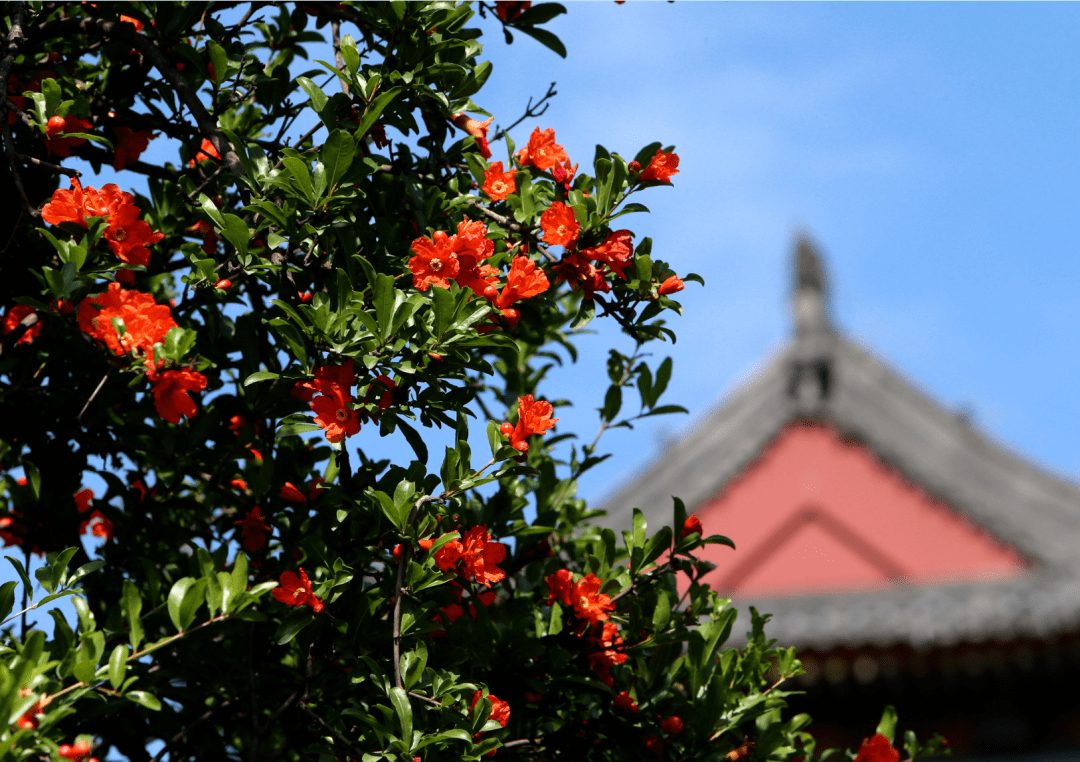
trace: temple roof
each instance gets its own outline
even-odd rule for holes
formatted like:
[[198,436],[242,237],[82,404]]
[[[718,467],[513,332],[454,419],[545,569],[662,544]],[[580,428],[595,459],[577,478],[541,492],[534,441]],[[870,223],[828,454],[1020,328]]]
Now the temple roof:
[[1024,557],[1029,566],[1013,579],[945,584],[912,584],[902,580],[883,590],[735,600],[741,610],[750,605],[775,615],[767,631],[782,642],[813,649],[906,643],[920,647],[1026,636],[1046,637],[1080,628],[1080,486],[1044,471],[991,440],[963,416],[947,410],[877,358],[836,330],[829,319],[827,283],[822,262],[808,238],[796,241],[796,268],[793,298],[795,336],[764,368],[688,434],[601,506],[609,514],[594,523],[620,530],[630,528],[633,507],[641,508],[652,530],[671,521],[673,494],[682,498],[690,512],[721,493],[726,485],[748,469],[787,425],[802,421],[825,424],[837,430],[843,439],[866,446],[882,463]]

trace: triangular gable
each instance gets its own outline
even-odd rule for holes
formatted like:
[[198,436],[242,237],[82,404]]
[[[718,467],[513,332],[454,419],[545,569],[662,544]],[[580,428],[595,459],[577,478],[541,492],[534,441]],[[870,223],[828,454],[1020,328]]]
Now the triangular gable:
[[785,426],[754,463],[713,498],[702,502],[697,511],[707,534],[718,533],[732,537],[738,550],[710,544],[700,554],[718,567],[703,580],[722,593],[735,593],[739,598],[813,594],[822,592],[866,590],[900,584],[915,585],[1001,580],[1018,576],[1028,566],[1020,554],[882,464],[870,448],[844,441],[835,427],[817,424],[796,423]]

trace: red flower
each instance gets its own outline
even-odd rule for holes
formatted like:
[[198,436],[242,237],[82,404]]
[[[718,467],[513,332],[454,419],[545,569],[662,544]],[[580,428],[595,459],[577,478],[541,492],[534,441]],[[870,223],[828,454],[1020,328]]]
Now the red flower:
[[505,578],[506,573],[495,565],[506,559],[506,549],[504,544],[492,541],[485,525],[478,525],[469,529],[462,538],[461,543],[463,549],[461,557],[462,564],[458,574],[466,579],[473,578],[478,582],[490,588],[492,582],[497,582]]
[[571,595],[573,584],[573,576],[571,571],[566,569],[562,569],[544,579],[549,589],[549,594],[548,605],[552,605],[557,600],[568,606],[572,604],[571,599]]
[[281,487],[279,495],[282,498],[294,502],[305,503],[312,502],[321,496],[325,489],[321,486],[325,480],[321,478],[317,478],[312,481],[307,496],[291,482],[287,482]]
[[603,243],[595,247],[587,248],[580,251],[582,257],[604,263],[624,280],[626,280],[625,270],[632,264],[633,246],[631,231],[625,229],[610,232],[606,237]]
[[235,432],[238,431],[248,424],[246,420],[242,415],[235,415],[230,417],[229,425],[229,429]]
[[114,535],[114,522],[109,519],[99,510],[94,510],[88,518],[80,523],[79,530],[79,534],[85,534],[88,528],[92,535],[97,537],[101,537],[108,541],[112,539]]
[[542,269],[538,268],[535,262],[525,256],[519,256],[514,258],[507,276],[507,281],[494,305],[505,311],[519,300],[532,297],[546,291],[550,286],[547,276]]
[[188,167],[192,168],[199,162],[211,159],[220,160],[221,158],[218,152],[210,140],[204,138],[201,142],[200,149],[193,159],[189,160]]
[[571,600],[575,613],[579,618],[593,623],[609,619],[609,612],[614,610],[615,606],[609,596],[600,592],[603,582],[593,574],[589,574],[573,584],[571,592]]
[[[2,331],[6,335],[16,330],[24,319],[37,312],[31,307],[23,304],[17,304],[8,309],[3,321]],[[42,323],[40,319],[25,331],[15,344],[29,344],[41,333]]]
[[91,508],[91,503],[94,498],[94,493],[92,489],[85,488],[75,493],[74,498],[78,514],[83,514]]
[[629,713],[637,713],[639,710],[638,706],[634,700],[627,691],[620,691],[614,698],[614,705],[618,708]]
[[899,762],[900,754],[883,734],[878,733],[868,739],[864,739],[854,762]]
[[80,118],[70,115],[65,117],[55,116],[49,119],[46,128],[46,134],[49,138],[44,142],[50,154],[54,153],[63,158],[70,157],[72,148],[79,146],[87,142],[86,138],[75,138],[53,137],[70,133],[85,133],[92,129],[92,124]]
[[244,518],[233,523],[240,527],[242,536],[241,545],[245,550],[254,553],[266,547],[267,541],[266,535],[272,530],[265,521],[259,506],[256,506],[245,514]]
[[519,17],[524,11],[529,9],[532,4],[531,0],[496,0],[495,4],[496,8],[496,14],[502,21],[513,21]]
[[[115,171],[120,171],[127,166],[133,165],[138,161],[141,154],[147,149],[149,141],[156,138],[158,134],[151,131],[138,131],[122,126],[117,126],[112,128],[117,138],[117,144],[113,166]],[[136,23],[141,27],[141,22],[131,19]],[[129,18],[122,16],[121,21]]]
[[514,169],[504,173],[503,161],[496,161],[491,164],[484,174],[485,179],[482,189],[493,202],[504,200],[507,196],[516,192],[516,183]]
[[192,391],[201,392],[207,388],[207,378],[200,373],[189,369],[176,370],[170,369],[162,372],[148,371],[147,376],[151,383],[157,413],[163,419],[174,424],[180,423],[181,416],[194,417],[197,411],[195,403],[187,394]]
[[71,314],[75,308],[73,302],[61,299],[55,299],[50,305],[51,310],[65,316]]
[[649,181],[670,182],[670,177],[679,172],[679,156],[673,152],[665,153],[659,149],[645,169],[641,171],[640,181]]
[[84,200],[84,193],[79,179],[74,177],[70,179],[71,190],[59,188],[53,192],[50,202],[44,205],[41,215],[43,220],[50,224],[57,225],[63,222],[70,222],[85,228],[87,227],[83,208]]
[[163,237],[162,233],[154,231],[147,222],[139,219],[140,210],[131,203],[115,209],[108,218],[109,223],[104,235],[114,253],[122,262],[145,266],[149,263],[150,253],[146,246],[160,241]]
[[699,535],[704,535],[703,531],[702,522],[696,514],[691,514],[685,521],[681,531],[681,538],[684,538],[691,534],[697,533]]
[[434,540],[430,538],[420,539],[418,543],[421,549],[425,551],[430,550],[434,543]]
[[684,724],[680,717],[676,716],[671,716],[661,721],[661,727],[664,732],[672,735],[676,735],[682,732],[684,728]]
[[459,267],[458,259],[451,250],[451,239],[444,231],[436,231],[430,239],[424,237],[416,238],[410,247],[415,254],[409,261],[409,269],[413,276],[414,287],[424,292],[432,284],[442,288],[449,288],[449,280],[457,275]]
[[519,397],[519,416],[517,425],[509,435],[511,446],[523,453],[528,453],[528,443],[525,439],[534,434],[543,435],[546,430],[552,428],[559,419],[552,419],[553,407],[548,401],[535,401],[532,394]]
[[552,170],[552,174],[555,182],[562,185],[565,191],[571,190],[572,182],[579,165],[575,163],[572,167],[568,158],[563,165],[555,166]]
[[658,287],[658,295],[668,295],[682,291],[685,287],[685,285],[681,279],[676,276],[670,276]]
[[576,240],[580,230],[580,226],[575,216],[573,209],[562,202],[555,201],[541,216],[540,222],[544,232],[545,242],[550,245],[561,245],[565,246]]
[[336,394],[331,396],[318,396],[312,401],[311,408],[316,414],[315,422],[326,430],[325,436],[330,443],[338,443],[360,431],[361,423],[358,412],[349,405],[351,398],[347,399],[342,395]]
[[[497,721],[503,728],[507,725],[510,714],[510,708],[508,702],[500,700],[494,694],[489,694],[487,697],[491,704],[491,710],[488,719]],[[470,711],[472,711],[483,695],[481,690],[477,690],[474,694],[470,703]]]
[[592,626],[587,639],[591,647],[598,650],[593,650],[588,653],[590,667],[607,686],[613,686],[613,679],[610,672],[612,666],[626,662],[628,658],[626,654],[613,649],[616,646],[621,645],[623,641],[617,626],[611,622],[603,622]]
[[451,116],[451,122],[466,132],[474,138],[478,149],[485,160],[490,159],[492,154],[488,143],[487,136],[489,127],[493,120],[493,116],[482,122],[475,120],[462,113],[456,113]]
[[324,605],[312,592],[310,580],[304,571],[300,566],[298,575],[290,571],[284,572],[279,579],[280,587],[274,588],[271,592],[278,601],[290,606],[306,605],[311,607],[316,615],[324,612]]
[[119,21],[128,23],[134,25],[137,33],[142,31],[143,27],[143,23],[139,20],[135,18],[129,16],[123,15],[119,15]]
[[[119,282],[110,283],[106,292],[84,298],[78,306],[78,322],[82,331],[104,342],[118,356],[134,350],[140,350],[149,358],[156,343],[163,342],[168,331],[177,325],[172,319],[169,307],[157,304],[151,295],[132,290],[124,290]],[[123,336],[119,336],[113,324],[113,318],[119,318],[126,330]]]
[[291,392],[291,396],[299,401],[310,403],[316,394],[323,394],[331,396],[339,395],[347,400],[351,400],[351,388],[355,381],[354,362],[351,358],[341,365],[323,365],[316,369],[313,381],[297,382]]
[[230,481],[230,486],[243,491],[247,489],[247,485],[246,481],[242,479],[237,478]]
[[566,255],[559,263],[555,264],[552,268],[556,275],[556,282],[564,281],[568,283],[572,290],[582,290],[586,299],[593,299],[597,290],[604,293],[611,291],[611,285],[604,279],[604,270],[594,265],[577,252],[573,252]]
[[497,279],[497,270],[481,262],[494,253],[494,242],[487,238],[487,226],[482,222],[465,219],[458,226],[457,234],[450,238],[450,248],[458,263],[458,271],[454,278],[461,288],[469,288],[477,295],[490,297]]
[[435,552],[434,557],[437,566],[443,571],[449,571],[456,570],[456,566],[464,552],[464,547],[459,539],[454,539],[444,544]]
[[553,128],[548,128],[542,132],[536,127],[531,134],[528,144],[520,150],[515,156],[523,166],[531,166],[541,170],[546,170],[569,160],[564,148],[560,145],[555,143],[555,132]]

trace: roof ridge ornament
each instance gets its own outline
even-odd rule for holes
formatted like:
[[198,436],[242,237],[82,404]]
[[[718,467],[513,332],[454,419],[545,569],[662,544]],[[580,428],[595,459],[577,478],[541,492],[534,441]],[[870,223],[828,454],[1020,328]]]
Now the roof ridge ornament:
[[794,313],[796,332],[797,336],[829,329],[830,323],[828,312],[828,292],[824,265],[815,245],[806,233],[800,232],[795,237],[795,278],[792,308]]

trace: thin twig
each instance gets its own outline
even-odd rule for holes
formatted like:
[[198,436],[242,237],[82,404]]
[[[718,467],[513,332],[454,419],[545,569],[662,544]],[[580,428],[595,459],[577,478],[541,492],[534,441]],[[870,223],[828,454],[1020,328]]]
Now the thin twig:
[[187,736],[190,731],[203,722],[208,719],[216,712],[229,706],[231,702],[226,699],[221,705],[208,709],[201,715],[171,738],[162,748],[153,759],[152,762],[160,762],[172,745]]
[[317,715],[309,709],[305,703],[299,703],[300,709],[319,723],[326,731],[330,735],[337,741],[350,749],[359,756],[367,755],[367,751],[356,746],[347,739],[342,736],[321,717]]
[[110,368],[103,377],[86,402],[77,417],[77,422],[81,423],[81,418],[97,395],[107,380],[111,372],[112,368]]
[[535,110],[542,104],[549,99],[557,95],[557,91],[555,90],[556,82],[552,82],[549,87],[547,92],[534,106],[530,97],[524,114],[517,120],[506,128],[499,127],[489,142],[496,142],[512,129],[528,118],[535,118],[544,114],[550,104],[545,104],[543,109]]
[[485,206],[477,199],[466,197],[464,201],[477,209],[485,216],[512,231],[529,237],[532,243],[551,264],[559,261],[538,239],[535,232],[539,227],[528,228],[516,222],[508,216],[499,214]]
[[[344,74],[346,71],[345,63],[341,51],[340,21],[336,19],[331,21],[332,39],[335,55],[335,62],[337,69]],[[351,95],[349,87],[345,80],[339,77],[338,79],[342,91],[346,97],[351,99]]]
[[34,157],[17,153],[17,158],[24,163],[39,167],[44,169],[71,177],[81,178],[82,173],[75,169],[45,162]]

